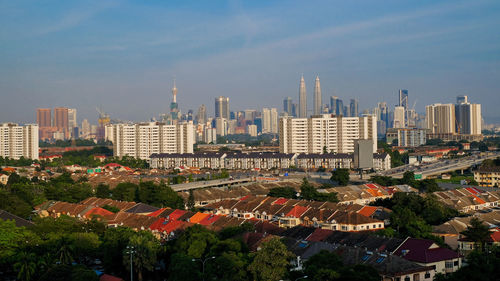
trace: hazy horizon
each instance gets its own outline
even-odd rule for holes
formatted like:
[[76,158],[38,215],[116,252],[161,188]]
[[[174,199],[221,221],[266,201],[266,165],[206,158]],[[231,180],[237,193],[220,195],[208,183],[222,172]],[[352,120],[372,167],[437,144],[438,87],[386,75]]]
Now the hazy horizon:
[[308,97],[308,108],[312,109],[314,78],[320,76],[324,103],[329,103],[330,96],[335,95],[347,102],[351,98],[358,98],[360,111],[373,108],[382,100],[392,107],[397,104],[398,89],[409,89],[409,105],[416,103],[417,112],[424,112],[424,106],[433,103],[454,103],[457,95],[468,95],[471,102],[482,104],[482,115],[487,123],[500,123],[500,114],[496,108],[500,107],[500,1],[421,1],[417,2],[389,1],[382,2],[362,1],[354,3],[341,1],[230,1],[226,2],[156,1],[139,2],[125,1],[0,1],[0,122],[34,123],[36,108],[64,106],[78,109],[78,122],[85,118],[94,123],[97,119],[96,107],[101,107],[115,119],[143,121],[168,111],[174,76],[178,90],[177,101],[182,112],[192,109],[195,114],[200,104],[205,104],[210,115],[214,112],[214,97],[229,96],[231,111],[277,107],[281,112],[283,99],[288,96],[298,103],[299,79],[304,73]]

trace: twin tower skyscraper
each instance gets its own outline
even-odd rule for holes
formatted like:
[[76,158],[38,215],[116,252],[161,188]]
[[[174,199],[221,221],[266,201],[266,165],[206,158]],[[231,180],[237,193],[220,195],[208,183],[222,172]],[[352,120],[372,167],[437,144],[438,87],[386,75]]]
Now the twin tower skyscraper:
[[[300,80],[299,93],[299,107],[298,118],[305,118],[309,117],[307,112],[307,94],[304,76],[302,75]],[[317,75],[315,81],[314,93],[314,97],[313,114],[317,115],[322,113],[322,95],[321,90],[320,81]]]

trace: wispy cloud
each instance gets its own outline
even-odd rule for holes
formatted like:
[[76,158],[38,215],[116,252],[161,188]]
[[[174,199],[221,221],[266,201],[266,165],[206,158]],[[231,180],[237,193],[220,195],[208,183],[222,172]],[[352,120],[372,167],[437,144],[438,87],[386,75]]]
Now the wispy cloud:
[[36,34],[41,36],[70,29],[78,26],[84,22],[92,18],[97,15],[103,11],[115,6],[116,6],[117,2],[113,1],[99,1],[99,4],[97,5],[82,7],[70,11],[52,23],[46,26],[40,27],[36,32]]

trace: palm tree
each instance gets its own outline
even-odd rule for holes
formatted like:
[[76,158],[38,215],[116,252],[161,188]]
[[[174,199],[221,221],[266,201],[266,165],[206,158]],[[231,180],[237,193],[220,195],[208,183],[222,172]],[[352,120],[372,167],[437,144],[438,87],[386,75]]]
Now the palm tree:
[[18,273],[17,278],[20,280],[27,281],[31,280],[35,273],[37,266],[36,261],[35,263],[36,256],[32,253],[28,253],[23,251],[19,253],[17,257],[18,261],[14,264],[14,268]]
[[72,250],[70,245],[69,242],[64,239],[63,239],[62,243],[60,244],[62,244],[58,252],[59,260],[62,264],[71,264],[71,263],[73,260],[72,254]]
[[[152,271],[153,267],[156,263],[157,259],[157,254],[159,250],[159,244],[157,240],[149,233],[144,232],[140,232],[130,238],[129,243],[134,249],[133,258],[133,268],[137,275],[139,281],[143,281],[143,270]],[[123,261],[125,265],[130,266],[129,261],[130,257],[127,255],[125,255]]]

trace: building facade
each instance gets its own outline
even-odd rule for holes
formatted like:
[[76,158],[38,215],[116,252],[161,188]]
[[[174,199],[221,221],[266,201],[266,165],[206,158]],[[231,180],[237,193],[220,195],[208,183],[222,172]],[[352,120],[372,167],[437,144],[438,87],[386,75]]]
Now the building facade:
[[39,128],[37,124],[27,124],[23,126],[21,125],[10,123],[0,124],[0,157],[15,159],[19,159],[22,157],[30,159],[39,159]]
[[322,153],[326,152],[343,153],[350,153],[354,152],[354,140],[361,139],[369,139],[373,140],[374,151],[377,151],[377,126],[376,117],[371,115],[360,117],[348,117],[336,116],[332,114],[325,114],[314,116],[310,118],[294,118],[284,117],[280,119],[279,134],[280,148],[280,152],[285,153]]
[[183,123],[171,125],[167,125],[159,122],[151,122],[149,123],[125,124],[118,124],[108,125],[106,128],[111,128],[111,132],[107,129],[108,137],[113,143],[114,156],[120,157],[129,156],[141,159],[149,159],[152,154],[157,153],[192,153],[194,142],[194,127],[192,122]]
[[414,147],[418,146],[425,145],[426,141],[426,136],[428,129],[410,128],[387,128],[386,139],[388,144],[393,144],[395,141],[397,146],[404,147]]

